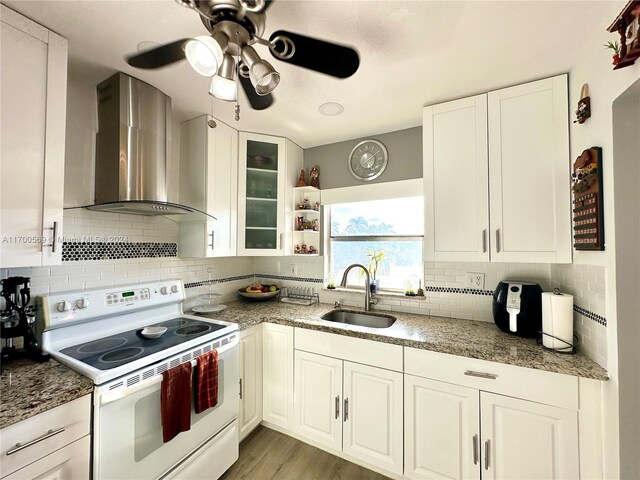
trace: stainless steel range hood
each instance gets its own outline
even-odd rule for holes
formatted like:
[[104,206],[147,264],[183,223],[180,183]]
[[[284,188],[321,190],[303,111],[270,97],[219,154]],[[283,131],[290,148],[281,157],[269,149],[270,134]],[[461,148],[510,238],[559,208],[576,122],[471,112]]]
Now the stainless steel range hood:
[[171,98],[152,86],[122,73],[117,73],[97,86],[98,116],[98,131],[96,139],[95,190],[95,204],[77,207],[109,212],[148,215],[175,215],[194,214],[198,217],[205,215],[210,219],[215,218],[197,209],[173,203],[167,202],[167,159],[171,149]]

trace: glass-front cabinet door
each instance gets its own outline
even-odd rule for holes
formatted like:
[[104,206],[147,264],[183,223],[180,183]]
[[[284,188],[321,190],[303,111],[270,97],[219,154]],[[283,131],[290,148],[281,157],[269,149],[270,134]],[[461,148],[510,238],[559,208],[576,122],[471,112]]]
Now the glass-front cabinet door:
[[285,204],[285,175],[286,169],[285,138],[240,132],[239,156],[240,168],[239,174],[238,237],[238,254],[243,255],[282,255],[284,251],[283,247]]

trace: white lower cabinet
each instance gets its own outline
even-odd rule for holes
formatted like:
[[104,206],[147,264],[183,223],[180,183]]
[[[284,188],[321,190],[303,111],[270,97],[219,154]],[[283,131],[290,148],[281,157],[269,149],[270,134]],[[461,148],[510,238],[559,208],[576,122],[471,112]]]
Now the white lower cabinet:
[[478,479],[513,480],[552,479],[579,479],[578,412],[570,410],[442,382],[406,375],[405,380],[405,476],[414,479]]
[[312,442],[342,452],[346,455],[393,473],[402,475],[402,421],[403,415],[402,396],[403,374],[308,352],[295,350],[295,434]]
[[90,478],[91,395],[89,394],[4,428],[0,432],[0,476],[1,480],[35,479],[44,480],[65,479],[81,480]]
[[281,427],[291,429],[293,425],[293,399],[294,346],[294,340],[293,327],[268,323],[263,323],[263,421]]
[[262,376],[263,349],[262,344],[262,325],[257,325],[240,332],[240,398],[239,421],[240,440],[246,437],[252,430],[258,426],[262,419]]
[[65,480],[69,479],[78,480],[89,479],[89,466],[90,450],[91,444],[89,435],[80,439],[52,453],[5,477],[1,480],[29,480],[33,479],[44,480]]
[[478,401],[478,391],[474,389],[405,374],[405,434],[405,477],[413,479],[480,479],[479,456],[479,433],[480,427]]
[[342,450],[342,373],[343,361],[333,358],[295,350],[295,398],[294,419],[295,431],[300,435],[316,443],[338,450]]
[[403,408],[403,375],[401,373],[344,361],[344,410],[343,453],[398,474],[402,474],[403,444],[402,432]]
[[483,479],[527,479],[550,479],[567,480],[580,478],[579,465],[578,412],[494,394],[481,392],[480,397],[482,444]]

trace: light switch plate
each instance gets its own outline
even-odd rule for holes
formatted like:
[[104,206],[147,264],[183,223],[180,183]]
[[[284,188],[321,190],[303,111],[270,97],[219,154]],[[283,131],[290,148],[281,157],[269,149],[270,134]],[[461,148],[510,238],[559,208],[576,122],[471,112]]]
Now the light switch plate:
[[290,264],[289,273],[289,274],[293,276],[297,276],[298,274],[298,265],[296,264]]
[[484,273],[479,273],[467,272],[466,276],[467,280],[466,284],[467,288],[478,289],[484,289],[485,280]]

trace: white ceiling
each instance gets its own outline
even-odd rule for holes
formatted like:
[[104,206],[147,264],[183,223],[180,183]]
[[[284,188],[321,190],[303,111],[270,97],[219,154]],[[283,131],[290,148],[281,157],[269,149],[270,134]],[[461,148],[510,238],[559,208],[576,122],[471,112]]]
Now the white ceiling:
[[[258,112],[250,109],[245,99],[241,98],[241,120],[235,123],[233,104],[215,100],[214,116],[238,129],[287,136],[304,148],[421,125],[422,106],[568,71],[585,36],[608,26],[610,13],[625,2],[525,1],[408,1],[276,0],[268,12],[265,36],[280,28],[354,46],[359,51],[361,62],[358,72],[349,79],[340,80],[273,60],[264,46],[256,47],[280,72],[283,79],[275,91],[276,101],[271,108]],[[153,71],[138,70],[126,65],[122,55],[134,51],[141,41],[165,42],[206,33],[196,13],[180,6],[173,0],[44,0],[2,0],[5,4],[69,39],[70,74],[95,84],[119,70],[152,84],[173,98],[174,109],[182,120],[210,111],[209,80],[195,73],[186,62]],[[336,118],[319,115],[316,107],[328,101],[343,103],[345,112]]]

